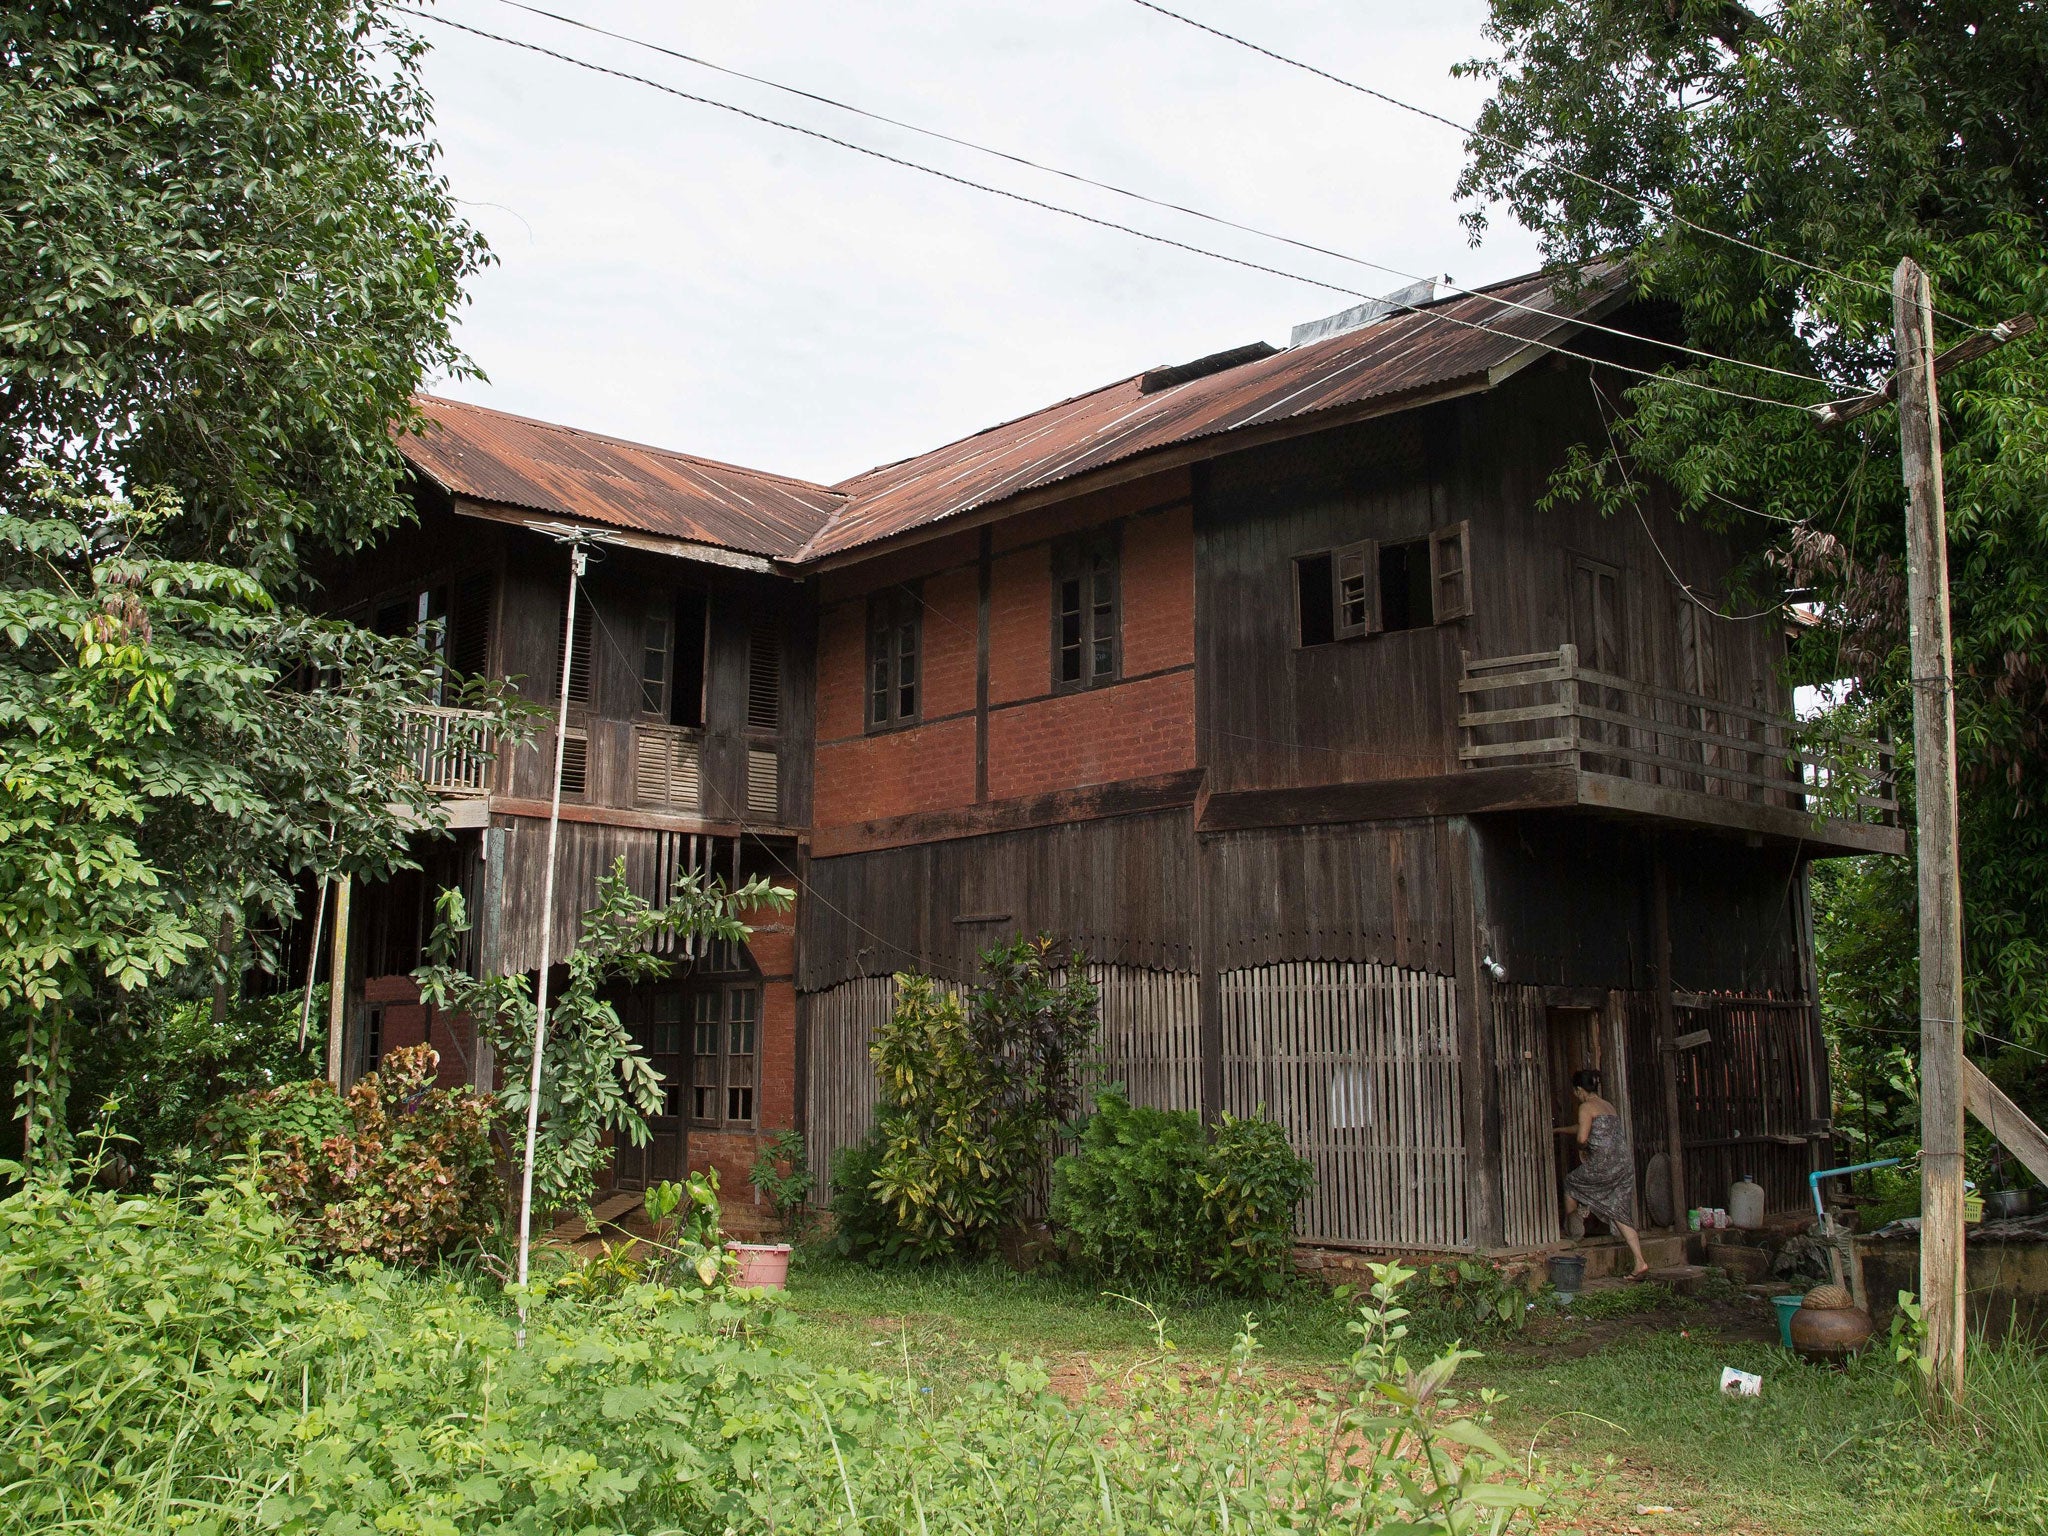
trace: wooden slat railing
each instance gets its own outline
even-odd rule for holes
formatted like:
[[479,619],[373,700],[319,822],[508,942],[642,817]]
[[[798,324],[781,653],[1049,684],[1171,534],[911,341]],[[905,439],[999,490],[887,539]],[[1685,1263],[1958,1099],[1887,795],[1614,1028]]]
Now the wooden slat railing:
[[1884,743],[1846,735],[1819,737],[1790,717],[1684,691],[1635,681],[1582,666],[1572,644],[1555,651],[1466,661],[1460,685],[1459,760],[1464,767],[1563,762],[1590,772],[1860,823],[1898,825],[1892,750]]
[[405,710],[406,729],[411,742],[412,765],[425,787],[434,792],[452,796],[480,796],[489,792],[489,770],[495,755],[491,744],[479,723],[486,718],[481,712],[446,707],[420,706]]

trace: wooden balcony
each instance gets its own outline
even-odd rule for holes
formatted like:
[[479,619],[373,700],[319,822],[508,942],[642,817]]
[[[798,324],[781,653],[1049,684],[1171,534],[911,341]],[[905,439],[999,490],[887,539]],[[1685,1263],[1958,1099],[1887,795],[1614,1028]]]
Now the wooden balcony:
[[1572,645],[1554,651],[1465,662],[1460,688],[1458,760],[1462,769],[1563,768],[1570,776],[1575,804],[1625,814],[1653,816],[1814,843],[1833,851],[1903,852],[1890,748],[1884,743],[1835,734],[1823,736],[1789,717],[1684,691],[1646,684],[1584,667]]
[[479,712],[453,708],[421,706],[406,711],[406,729],[410,741],[413,767],[425,788],[448,797],[476,798],[490,793],[490,769],[496,753],[485,726],[486,716]]

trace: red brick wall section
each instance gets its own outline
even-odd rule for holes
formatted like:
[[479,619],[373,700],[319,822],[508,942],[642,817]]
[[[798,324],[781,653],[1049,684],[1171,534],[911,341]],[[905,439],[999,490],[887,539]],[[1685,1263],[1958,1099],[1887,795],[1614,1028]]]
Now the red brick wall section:
[[1076,786],[1111,783],[1195,766],[1193,673],[1182,670],[1145,680],[1020,705],[993,713],[990,720],[989,787],[991,799],[1002,800]]
[[922,727],[818,745],[813,818],[816,827],[832,827],[919,810],[962,807],[974,803],[976,727],[971,715]]

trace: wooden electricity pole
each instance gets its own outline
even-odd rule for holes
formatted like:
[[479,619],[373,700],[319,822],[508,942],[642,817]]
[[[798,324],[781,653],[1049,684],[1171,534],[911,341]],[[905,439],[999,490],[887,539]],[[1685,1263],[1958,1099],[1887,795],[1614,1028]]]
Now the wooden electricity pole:
[[1963,969],[1952,661],[1941,449],[1933,352],[1931,295],[1924,271],[1909,258],[1899,263],[1894,282],[1896,369],[1903,470],[1907,493],[1908,594],[1914,729],[1920,959],[1922,1148],[1921,1285],[1929,1365],[1928,1392],[1937,1405],[1960,1404],[1964,1389],[1964,1101],[1962,1035]]

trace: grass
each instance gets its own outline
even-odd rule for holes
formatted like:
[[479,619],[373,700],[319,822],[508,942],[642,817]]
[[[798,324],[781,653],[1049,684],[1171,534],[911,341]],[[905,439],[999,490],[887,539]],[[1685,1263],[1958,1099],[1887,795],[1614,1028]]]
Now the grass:
[[[1762,1338],[1769,1320],[1755,1302],[1706,1305],[1676,1300],[1658,1286],[1589,1293],[1564,1316],[1548,1308],[1529,1331],[1475,1341],[1486,1354],[1460,1371],[1460,1382],[1501,1391],[1498,1425],[1508,1443],[1588,1472],[1590,1489],[1554,1530],[1718,1531],[1958,1536],[1965,1532],[2048,1532],[2048,1366],[2025,1347],[1976,1351],[1971,1412],[1957,1425],[1932,1432],[1896,1388],[1897,1376],[1881,1348],[1845,1372],[1808,1366]],[[1156,1351],[1151,1313],[1071,1274],[1015,1275],[996,1265],[932,1271],[882,1270],[805,1254],[792,1276],[790,1345],[820,1363],[906,1366],[942,1389],[1003,1355],[1043,1358],[1053,1367],[1119,1370]],[[1350,1352],[1344,1308],[1308,1284],[1263,1303],[1196,1292],[1142,1292],[1183,1356],[1220,1359],[1251,1313],[1268,1367],[1312,1381]],[[1724,1365],[1763,1375],[1760,1399],[1724,1398],[1717,1389]],[[1443,1334],[1427,1316],[1417,1318],[1419,1338]],[[1672,1515],[1636,1513],[1657,1504],[1675,1507]]]

